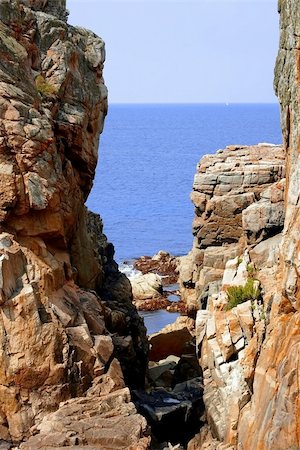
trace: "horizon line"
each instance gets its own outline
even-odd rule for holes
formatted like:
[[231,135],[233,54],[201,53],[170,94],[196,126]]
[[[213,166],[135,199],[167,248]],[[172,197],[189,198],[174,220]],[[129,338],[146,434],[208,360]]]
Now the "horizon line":
[[108,105],[228,105],[226,106],[235,105],[276,105],[280,106],[278,102],[246,102],[248,101],[240,102],[146,102],[119,102],[111,101],[113,102],[108,102]]

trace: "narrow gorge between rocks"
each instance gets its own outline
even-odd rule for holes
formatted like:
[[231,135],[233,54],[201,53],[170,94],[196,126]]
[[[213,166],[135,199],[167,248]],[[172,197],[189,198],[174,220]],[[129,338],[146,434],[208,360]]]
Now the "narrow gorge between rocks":
[[[103,77],[105,46],[103,40],[87,29],[69,25],[65,0],[0,0],[0,324],[0,450],[163,450],[167,449],[208,450],[295,450],[300,448],[300,371],[299,254],[300,162],[299,93],[300,4],[292,0],[279,0],[281,36],[275,72],[275,89],[280,103],[283,144],[232,145],[202,157],[198,163],[191,194],[194,211],[192,248],[187,255],[176,257],[162,250],[152,257],[142,256],[134,261],[135,276],[127,279],[128,267],[119,267],[114,258],[114,247],[105,236],[101,217],[85,206],[93,184],[98,158],[98,146],[108,108],[107,91]],[[146,330],[143,318],[155,313],[173,323]]]

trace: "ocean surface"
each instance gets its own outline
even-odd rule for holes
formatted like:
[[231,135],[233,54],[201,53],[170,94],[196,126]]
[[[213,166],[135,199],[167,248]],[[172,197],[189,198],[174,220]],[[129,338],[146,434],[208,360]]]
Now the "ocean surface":
[[104,231],[110,241],[114,243],[116,251],[116,260],[120,262],[144,255],[153,255],[162,249],[176,255],[186,254],[192,246],[192,231],[193,207],[189,198],[197,163],[204,154],[211,153],[230,144],[255,144],[260,142],[281,143],[281,135],[279,119],[279,107],[275,104],[195,104],[191,105],[111,105],[100,141],[99,160],[93,189],[87,201],[87,207],[100,214],[104,222]]

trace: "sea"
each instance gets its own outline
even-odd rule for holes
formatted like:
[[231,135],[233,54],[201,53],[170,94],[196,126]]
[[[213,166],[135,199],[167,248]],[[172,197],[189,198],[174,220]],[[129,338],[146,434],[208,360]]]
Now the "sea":
[[115,258],[119,264],[129,262],[142,255],[153,255],[160,250],[165,250],[177,256],[188,253],[191,248],[193,239],[192,232],[193,207],[189,197],[197,164],[203,155],[212,153],[230,144],[255,144],[263,142],[278,144],[282,142],[280,123],[279,108],[277,104],[115,104],[110,105],[99,147],[99,159],[93,188],[86,205],[93,211],[100,214],[104,223],[104,231],[108,238],[115,246]]
[[[99,147],[99,159],[93,188],[86,205],[93,211],[100,214],[104,223],[104,232],[115,247],[115,258],[120,268],[128,276],[133,278],[136,274],[133,265],[133,260],[143,255],[152,256],[160,250],[165,250],[176,256],[187,254],[191,248],[193,239],[192,233],[193,207],[189,197],[197,164],[203,155],[212,153],[231,144],[249,145],[264,142],[278,144],[282,143],[280,124],[279,108],[277,104],[121,104],[110,105]],[[149,334],[155,333],[166,325],[175,321],[179,314],[161,310],[152,312],[139,312],[143,318]]]

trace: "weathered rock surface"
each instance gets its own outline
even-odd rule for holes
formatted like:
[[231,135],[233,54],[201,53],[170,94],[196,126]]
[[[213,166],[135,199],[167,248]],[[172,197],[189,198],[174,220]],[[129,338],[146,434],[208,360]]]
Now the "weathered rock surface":
[[273,184],[261,193],[261,197],[259,201],[254,203],[246,208],[242,213],[242,226],[249,242],[255,242],[271,235],[280,232],[283,228],[285,215],[284,204],[284,197],[285,179]]
[[[147,348],[143,324],[132,304],[131,284],[119,271],[113,259],[114,249],[103,234],[101,219],[87,211],[84,204],[93,183],[99,139],[107,109],[107,92],[102,76],[105,53],[104,42],[90,31],[66,25],[65,0],[14,1],[0,0],[0,175],[0,436],[0,440],[19,442],[39,431],[24,448],[49,448],[77,445],[103,448],[103,440],[114,436],[110,423],[124,424],[133,435],[121,437],[121,430],[114,448],[138,448],[139,442],[144,442],[145,423],[130,403],[129,394],[110,394],[124,388],[124,381],[131,386],[141,386],[144,380]],[[113,403],[111,413],[104,410],[112,398],[123,398],[125,402]]]
[[299,287],[300,273],[299,269],[300,187],[300,166],[299,143],[300,136],[299,97],[299,42],[300,4],[291,0],[279,1],[281,28],[280,44],[275,73],[275,87],[281,107],[281,120],[287,166],[286,215],[279,266],[277,272],[278,284],[278,294],[273,300],[265,343],[261,351],[255,369],[252,399],[242,412],[238,428],[239,438],[245,448],[253,449],[287,449],[300,447],[300,405],[299,384],[300,364],[299,360],[300,340],[300,304]]
[[[255,386],[256,364],[264,345],[271,318],[270,312],[280,290],[279,279],[276,275],[279,253],[284,216],[284,190],[285,180],[279,178],[285,174],[282,147],[261,145],[246,148],[229,147],[224,151],[218,152],[216,156],[204,157],[204,175],[214,173],[217,193],[213,190],[201,214],[196,204],[196,219],[202,224],[196,235],[193,249],[189,256],[181,260],[182,269],[180,275],[186,301],[198,311],[196,317],[196,340],[200,365],[203,371],[204,401],[206,408],[206,420],[211,431],[207,434],[203,431],[190,443],[189,447],[214,449],[235,448],[242,443],[239,429],[243,415],[251,401]],[[252,286],[257,286],[237,305],[228,309],[228,290],[232,287],[240,289]],[[228,183],[228,176],[218,175],[219,171],[229,171],[227,153],[230,161],[236,154],[235,165],[230,166],[232,185]],[[208,186],[197,184],[197,192],[205,192]],[[236,209],[228,207],[234,200],[240,206]],[[238,182],[234,177],[236,169],[239,176]],[[201,234],[203,228],[206,234],[204,241]],[[250,200],[242,204],[240,197]],[[257,175],[249,178],[249,173]],[[231,226],[235,228],[231,236]],[[248,449],[247,445],[241,449]],[[211,157],[211,166],[208,162]]]
[[151,273],[159,274],[162,278],[163,285],[167,285],[172,284],[177,282],[178,278],[178,259],[167,252],[163,251],[159,251],[157,254],[152,257],[147,256],[143,256],[136,260],[134,264],[135,268],[140,271],[144,274]]
[[[196,340],[200,353],[200,364],[203,370],[204,384],[204,400],[206,407],[207,420],[215,438],[233,445],[237,445],[237,436],[236,432],[241,410],[251,397],[253,378],[253,373],[256,359],[264,338],[266,317],[264,305],[255,300],[249,300],[226,312],[227,299],[226,290],[229,286],[245,285],[247,281],[243,268],[244,262],[240,262],[236,258],[227,263],[224,273],[221,288],[218,293],[208,294],[207,305],[206,309],[198,311],[196,322]],[[246,264],[249,260],[245,255]]]
[[195,177],[191,198],[195,206],[195,218],[193,224],[194,243],[191,253],[186,257],[181,258],[179,267],[182,299],[188,303],[190,310],[197,310],[199,306],[199,298],[205,287],[211,282],[221,280],[225,266],[226,261],[242,253],[246,242],[254,243],[280,232],[283,227],[284,214],[283,197],[285,169],[284,152],[282,147],[269,144],[260,144],[256,146],[230,146],[223,150],[219,150],[216,154],[204,156],[199,163]]
[[[227,448],[243,450],[300,449],[299,357],[300,341],[299,283],[300,171],[299,143],[300,139],[299,92],[299,39],[300,7],[298,1],[278,1],[281,18],[281,37],[275,75],[275,86],[281,108],[281,118],[284,141],[283,151],[286,158],[286,189],[284,194],[283,168],[272,172],[279,178],[270,180],[271,171],[261,172],[263,184],[256,175],[256,164],[249,170],[259,186],[254,188],[255,200],[238,212],[241,240],[236,232],[232,235],[236,242],[237,255],[224,265],[222,282],[210,279],[200,298],[202,310],[197,311],[196,336],[203,373],[204,385],[204,398],[209,428],[205,427],[190,443],[188,448],[219,450]],[[205,266],[202,249],[209,245],[219,245],[222,240],[226,242],[227,232],[231,235],[228,218],[216,229],[214,223],[215,211],[211,208],[206,218],[207,207],[213,199],[212,194],[217,187],[216,174],[211,170],[206,174],[206,169],[196,177],[196,192],[193,197],[199,214],[195,222],[196,241],[192,266],[192,283],[196,285]],[[245,285],[246,277],[258,279],[261,284],[262,299],[247,301],[226,311],[228,286]],[[223,186],[218,186],[218,192],[227,191],[227,177],[222,177]],[[262,168],[265,156],[268,167],[269,161],[266,153],[260,163]],[[285,215],[283,234],[277,234],[282,228]],[[236,179],[242,186],[244,182],[240,177]],[[229,178],[234,178],[235,174],[232,170]]]
[[72,399],[62,403],[57,411],[47,416],[36,429],[40,432],[20,446],[20,450],[44,450],[72,448],[113,450],[111,449],[146,450],[150,442],[150,437],[145,436],[147,429],[146,419],[136,413],[135,406],[130,401],[130,394],[128,388],[122,388],[113,393],[98,397],[94,396]]
[[217,154],[204,156],[199,163],[197,173],[194,180],[193,190],[191,197],[196,209],[196,215],[193,226],[193,232],[196,237],[198,248],[238,242],[243,232],[242,221],[242,211],[252,204],[261,199],[263,191],[272,184],[282,179],[284,175],[284,153],[282,147],[260,144],[261,145],[248,147],[244,146],[230,146],[223,150],[218,151]]
[[193,338],[194,324],[192,319],[181,315],[175,322],[165,327],[159,332],[154,334],[149,337],[150,350],[149,357],[150,361],[158,361],[167,357],[170,355],[180,356],[187,353],[194,353],[194,349],[191,343]]
[[162,280],[160,276],[156,274],[152,273],[146,273],[148,274],[141,275],[131,279],[132,293],[135,301],[141,300],[145,300],[154,298],[158,298],[162,296],[163,289],[162,286]]

